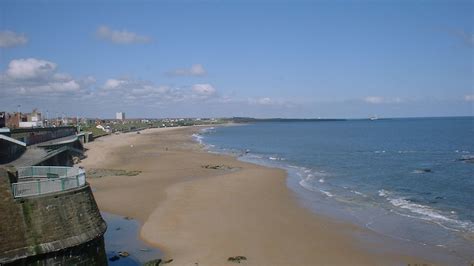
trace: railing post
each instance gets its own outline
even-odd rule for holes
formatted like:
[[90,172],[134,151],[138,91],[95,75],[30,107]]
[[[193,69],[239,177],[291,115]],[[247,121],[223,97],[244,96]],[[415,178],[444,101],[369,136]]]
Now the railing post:
[[41,184],[39,180],[37,180],[37,185],[38,195],[42,194],[41,193]]
[[80,186],[79,181],[79,177],[80,176],[76,175],[76,179],[77,187],[79,187]]
[[62,191],[66,190],[64,188],[64,178],[61,178],[61,191]]

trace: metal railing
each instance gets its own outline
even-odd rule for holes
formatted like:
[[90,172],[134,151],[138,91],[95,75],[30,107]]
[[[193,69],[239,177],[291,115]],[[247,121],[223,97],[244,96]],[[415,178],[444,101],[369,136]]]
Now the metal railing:
[[33,196],[41,195],[51,193],[58,192],[75,188],[85,185],[86,176],[84,170],[79,168],[71,167],[38,166],[31,166],[29,167],[22,167],[18,168],[18,178],[19,182],[12,185],[13,194],[15,198]]

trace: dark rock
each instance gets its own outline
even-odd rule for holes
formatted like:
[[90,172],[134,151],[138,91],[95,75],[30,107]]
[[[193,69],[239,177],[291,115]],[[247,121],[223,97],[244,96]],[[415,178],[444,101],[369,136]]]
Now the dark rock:
[[120,257],[116,255],[115,255],[111,257],[110,256],[109,261],[116,261],[120,259]]
[[464,156],[460,158],[457,160],[460,161],[467,163],[474,163],[474,156]]
[[421,173],[430,173],[434,172],[430,169],[428,168],[424,168],[422,169],[418,169],[413,172],[414,173],[420,174]]
[[164,261],[163,264],[171,263],[173,260],[174,259],[171,259]]
[[240,263],[242,259],[243,260],[247,260],[248,259],[244,256],[236,256],[234,257],[230,257],[227,259],[229,262],[233,262]]
[[144,266],[159,266],[161,264],[162,260],[163,259],[154,259],[156,260],[149,261],[144,264]]
[[121,257],[128,257],[130,254],[128,252],[124,251],[120,251],[119,253],[118,251],[118,255]]

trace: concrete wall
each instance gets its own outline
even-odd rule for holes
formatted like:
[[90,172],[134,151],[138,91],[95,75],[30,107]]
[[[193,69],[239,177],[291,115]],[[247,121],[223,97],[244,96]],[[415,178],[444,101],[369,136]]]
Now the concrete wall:
[[26,151],[26,147],[6,140],[0,139],[0,164],[3,164],[8,163],[17,159]]
[[72,135],[76,134],[76,127],[68,126],[70,127],[60,127],[52,128],[54,127],[40,128],[19,128],[11,130],[11,137],[27,143],[27,145],[31,145],[55,139]]
[[21,199],[13,199],[8,173],[3,169],[0,170],[0,264],[31,256],[53,252],[79,245],[101,237],[105,233],[106,225],[101,216],[89,186],[54,194]]

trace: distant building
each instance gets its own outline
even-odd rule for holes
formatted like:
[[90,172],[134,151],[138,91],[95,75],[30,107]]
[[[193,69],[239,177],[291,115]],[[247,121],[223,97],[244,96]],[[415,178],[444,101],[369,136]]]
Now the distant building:
[[[38,127],[43,127],[42,115],[41,114],[37,109],[32,109],[34,110],[30,113],[24,114],[24,115],[19,123],[19,127],[21,128]],[[26,122],[25,119],[25,115],[26,117]]]
[[6,127],[14,129],[19,127],[19,123],[22,121],[21,114],[16,112],[12,114],[11,113],[7,113],[6,116]]
[[116,118],[117,120],[121,120],[121,121],[125,120],[125,113],[123,112],[117,112],[116,114]]

